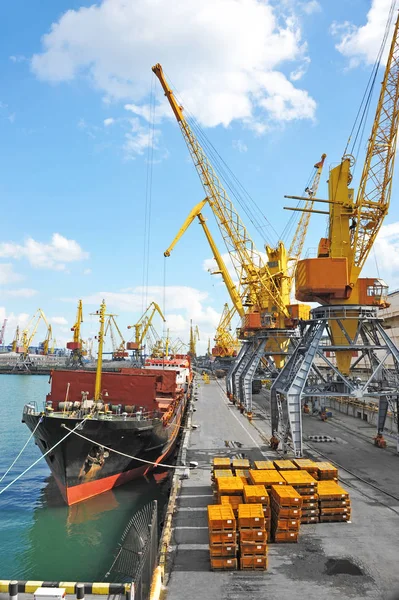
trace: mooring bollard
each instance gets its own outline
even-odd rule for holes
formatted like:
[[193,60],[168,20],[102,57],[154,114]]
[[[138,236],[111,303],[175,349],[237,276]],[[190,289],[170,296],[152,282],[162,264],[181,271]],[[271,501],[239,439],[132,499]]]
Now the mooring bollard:
[[84,584],[82,583],[77,583],[76,586],[76,596],[77,600],[84,600],[85,588]]
[[18,600],[18,581],[14,580],[9,582],[9,600]]

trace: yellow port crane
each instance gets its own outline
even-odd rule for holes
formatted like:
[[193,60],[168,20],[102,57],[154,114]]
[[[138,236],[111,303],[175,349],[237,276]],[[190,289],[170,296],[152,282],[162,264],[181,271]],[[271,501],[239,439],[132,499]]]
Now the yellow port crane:
[[[21,346],[18,346],[16,351],[23,356],[27,357],[29,353],[29,347],[31,346],[33,339],[36,334],[39,325],[42,320],[45,324],[48,332],[50,326],[49,325],[46,317],[43,311],[39,308],[30,320],[27,326],[23,329],[21,339]],[[48,342],[47,344],[47,351],[48,349]]]
[[106,322],[104,337],[109,333],[111,338],[112,352],[112,360],[117,361],[123,360],[128,357],[128,353],[126,350],[126,344],[120,329],[117,323],[115,317],[118,315],[109,314]]
[[17,348],[20,344],[20,331],[19,324],[16,328],[15,334],[12,343],[12,352],[16,353],[17,352]]
[[200,339],[199,329],[198,326],[193,327],[192,320],[190,320],[190,332],[189,349],[189,353],[194,359],[196,356],[196,344]]
[[42,354],[44,355],[48,355],[49,351],[50,344],[52,341],[52,328],[51,324],[48,324],[47,329],[47,333],[45,338],[42,344]]
[[[319,242],[317,258],[300,260],[297,267],[296,295],[299,300],[319,302],[321,306],[312,310],[312,316],[302,340],[272,386],[271,397],[273,433],[280,431],[284,443],[291,437],[295,454],[300,456],[302,449],[301,400],[309,396],[313,399],[316,393],[320,403],[336,395],[355,398],[379,397],[379,405],[376,444],[384,447],[383,432],[389,402],[394,413],[398,414],[399,372],[399,350],[383,328],[378,310],[387,306],[388,286],[378,277],[361,278],[360,274],[389,208],[396,151],[399,116],[399,15],[395,25],[357,194],[351,186],[354,157],[345,153],[339,165],[331,168],[329,176],[328,199],[313,198],[315,202],[328,203],[328,235]],[[316,355],[330,370],[334,380],[325,381],[314,363]],[[359,128],[368,110],[371,92],[379,66],[380,57],[376,64]],[[358,377],[356,368],[362,360],[367,376]],[[392,3],[386,33],[395,13]],[[393,358],[393,367],[387,368],[385,362],[388,357]],[[330,353],[335,355],[336,365],[330,359]],[[381,57],[386,38],[386,34],[380,50]]]
[[231,323],[232,319],[236,313],[235,307],[231,308],[225,303],[216,332],[214,340],[215,340],[215,345],[212,351],[212,355],[223,358],[236,356],[240,345],[236,337],[231,334]]
[[81,335],[81,326],[83,322],[83,307],[82,300],[79,300],[78,303],[76,317],[75,322],[71,329],[73,333],[73,341],[66,344],[67,349],[71,350],[69,361],[72,366],[83,366],[83,356],[88,352],[83,350],[83,341]]
[[133,350],[137,353],[143,349],[143,343],[147,335],[150,326],[156,313],[158,313],[164,323],[166,320],[163,314],[161,309],[157,303],[153,301],[149,305],[140,318],[136,324],[128,326],[128,330],[134,328],[135,332],[135,341],[133,342],[131,341],[127,342],[126,346],[128,350]]
[[[287,255],[284,245],[280,242],[277,248],[266,247],[268,262],[264,261],[260,252],[256,250],[255,246],[239,216],[209,161],[184,116],[182,107],[178,104],[164,76],[161,65],[157,64],[152,68],[161,84],[177,120],[206,193],[207,197],[195,207],[176,237],[172,247],[196,216],[200,215],[203,208],[206,204],[210,206],[216,218],[217,223],[229,253],[239,281],[242,286],[248,286],[249,296],[246,303],[252,307],[244,316],[244,330],[257,330],[263,328],[281,328],[292,327],[290,308],[290,293],[291,283],[287,274]],[[230,284],[228,288],[229,292],[235,287]],[[322,169],[324,157],[319,165]],[[165,254],[171,253],[169,248]]]

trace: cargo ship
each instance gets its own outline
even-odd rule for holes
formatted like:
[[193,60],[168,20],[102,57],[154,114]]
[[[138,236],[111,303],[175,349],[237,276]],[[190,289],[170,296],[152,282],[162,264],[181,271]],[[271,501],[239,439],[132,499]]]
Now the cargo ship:
[[[73,371],[61,370],[52,372],[50,391],[46,398],[43,410],[39,410],[36,404],[31,402],[24,406],[22,420],[34,434],[35,442],[43,454],[66,503],[71,505],[95,496],[150,472],[170,456],[174,449],[179,435],[188,397],[192,387],[192,373],[190,356],[184,355],[146,360],[143,368],[122,368],[117,373],[103,373],[102,365],[103,323],[99,335],[99,346],[97,372]],[[100,310],[105,316],[105,303]]]

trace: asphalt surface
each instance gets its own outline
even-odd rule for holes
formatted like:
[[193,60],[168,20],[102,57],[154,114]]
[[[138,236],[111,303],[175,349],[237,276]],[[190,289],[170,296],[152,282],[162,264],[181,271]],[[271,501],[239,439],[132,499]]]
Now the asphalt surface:
[[[320,523],[313,525],[302,525],[298,544],[269,544],[269,567],[267,572],[242,571],[228,572],[214,572],[210,571],[206,506],[214,502],[210,481],[210,466],[213,456],[245,456],[253,460],[275,458],[279,456],[268,448],[266,441],[270,436],[269,403],[266,393],[254,397],[255,417],[252,425],[226,400],[223,387],[215,380],[208,385],[199,383],[193,423],[199,427],[191,433],[187,459],[198,462],[198,469],[191,472],[190,478],[183,480],[173,521],[173,532],[169,563],[170,573],[166,594],[167,600],[243,600],[288,599],[295,598],[340,600],[349,599],[396,600],[395,591],[399,592],[398,544],[399,524],[399,459],[393,450],[383,451],[375,448],[370,440],[374,432],[355,419],[336,418],[324,423],[313,417],[304,416],[304,435],[324,434],[337,438],[334,442],[309,444],[308,453],[315,458],[333,460],[342,465],[340,480],[351,494],[352,508],[352,523]],[[386,495],[384,491],[396,496],[398,500]]]

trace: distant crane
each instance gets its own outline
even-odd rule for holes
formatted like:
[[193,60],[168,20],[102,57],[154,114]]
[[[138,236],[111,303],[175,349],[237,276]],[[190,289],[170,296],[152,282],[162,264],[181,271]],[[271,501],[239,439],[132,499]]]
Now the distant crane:
[[[117,315],[109,314],[108,317],[105,329],[105,337],[109,331],[111,337],[112,351],[112,360],[119,361],[123,360],[128,357],[128,353],[125,348],[125,341],[115,319]],[[118,337],[119,341],[115,338]]]
[[153,301],[149,305],[136,324],[128,326],[128,330],[134,328],[135,332],[135,340],[127,342],[126,347],[129,350],[133,350],[137,357],[143,348],[143,344],[156,313],[158,313],[164,323],[166,320],[161,309],[157,303]]
[[3,349],[4,348],[5,342],[5,332],[8,319],[6,317],[3,322],[3,324],[0,331],[0,345]]
[[33,339],[36,334],[39,325],[42,320],[45,324],[47,329],[47,335],[45,340],[43,343],[43,348],[46,343],[47,351],[48,353],[48,349],[49,333],[49,328],[51,334],[51,328],[44,313],[39,307],[24,329],[23,329],[21,337],[18,342],[17,337],[14,338],[14,343],[16,340],[16,352],[21,356],[14,368],[18,370],[29,370],[33,366],[33,362],[29,355],[29,348],[31,347]]
[[192,320],[190,320],[190,334],[189,349],[189,353],[193,359],[194,358],[196,357],[196,342],[200,340],[200,336],[198,326],[193,327]]
[[82,300],[78,300],[78,304],[76,318],[75,322],[71,329],[73,333],[73,341],[66,344],[67,349],[71,350],[71,354],[69,358],[69,364],[74,367],[83,366],[83,359],[84,351],[82,350],[83,346],[83,341],[81,337],[81,325],[83,322],[83,309]]

